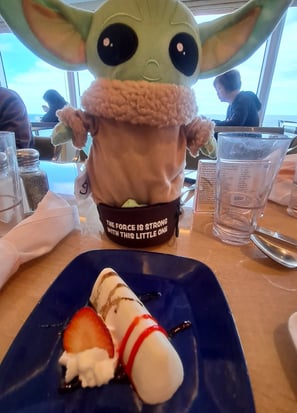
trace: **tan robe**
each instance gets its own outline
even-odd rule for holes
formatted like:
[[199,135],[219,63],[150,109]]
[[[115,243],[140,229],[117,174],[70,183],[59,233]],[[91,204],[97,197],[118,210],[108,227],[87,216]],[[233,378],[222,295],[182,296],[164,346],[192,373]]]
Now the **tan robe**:
[[82,98],[83,111],[68,107],[59,111],[59,118],[65,124],[71,127],[74,135],[73,142],[76,147],[84,147],[87,131],[91,134],[93,141],[87,163],[87,171],[94,202],[119,207],[129,199],[133,199],[139,204],[153,204],[173,201],[181,195],[186,149],[188,147],[194,155],[198,154],[200,148],[204,146],[204,152],[212,154],[216,151],[212,136],[213,126],[210,121],[195,117],[197,112],[195,96],[191,89],[172,85],[144,82],[97,79],[84,94]]

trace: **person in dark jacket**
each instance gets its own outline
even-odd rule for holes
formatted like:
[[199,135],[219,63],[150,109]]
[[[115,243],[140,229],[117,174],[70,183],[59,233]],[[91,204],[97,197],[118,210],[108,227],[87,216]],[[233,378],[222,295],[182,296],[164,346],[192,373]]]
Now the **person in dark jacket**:
[[43,108],[46,112],[44,116],[41,119],[42,122],[53,122],[58,123],[59,121],[58,117],[56,115],[56,111],[63,108],[64,106],[68,104],[66,100],[56,90],[50,89],[45,92],[43,96],[43,99],[47,102],[48,106],[43,105]]
[[0,86],[0,131],[10,131],[15,133],[16,148],[19,149],[31,147],[33,140],[31,126],[28,115],[26,106],[21,97],[13,90]]
[[218,120],[213,120],[217,126],[236,126],[255,127],[259,126],[259,112],[261,108],[261,103],[255,93],[248,91],[241,91],[241,79],[239,71],[234,69],[216,77],[214,80],[214,86],[221,101],[229,103],[225,120],[222,121]]

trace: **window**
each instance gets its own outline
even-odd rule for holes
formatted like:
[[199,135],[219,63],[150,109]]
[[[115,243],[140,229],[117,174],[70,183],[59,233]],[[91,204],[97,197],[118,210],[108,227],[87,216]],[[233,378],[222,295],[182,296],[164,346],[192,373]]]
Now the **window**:
[[275,70],[270,90],[269,98],[267,104],[265,116],[263,122],[263,126],[278,126],[278,120],[286,120],[297,121],[297,106],[296,102],[297,92],[297,56],[294,48],[292,44],[296,38],[297,14],[297,7],[291,7],[288,11],[285,23],[279,50],[277,58]]
[[1,33],[1,52],[7,83],[7,87],[16,91],[22,98],[27,108],[29,116],[31,121],[38,121],[43,114],[42,105],[45,104],[42,97],[44,93],[47,89],[56,89],[68,102],[69,98],[66,72],[50,65],[46,63],[31,52],[11,33]]
[[[93,80],[93,76],[87,71],[78,72],[74,82],[69,83],[69,75],[64,71],[47,64],[32,53],[11,33],[1,33],[1,52],[8,87],[17,91],[23,99],[26,105],[32,122],[38,120],[43,113],[41,106],[44,102],[42,98],[44,91],[50,88],[58,90],[71,104],[71,96],[78,97],[77,103],[79,107],[79,98]],[[286,20],[270,93],[267,103],[266,113],[264,108],[264,115],[263,126],[277,126],[279,119],[297,121],[296,101],[297,91],[297,82],[296,78],[297,56],[292,50],[292,43],[296,32],[297,12],[296,2],[293,7],[289,9]],[[214,88],[213,79],[198,80],[194,88],[200,113],[211,118],[223,119],[226,113],[227,105],[219,101]],[[266,52],[264,43],[247,61],[238,66],[242,76],[242,89],[257,92],[263,60]],[[204,15],[196,17],[198,22],[213,19],[219,15]],[[260,86],[259,93],[269,91],[270,87],[269,82]],[[205,11],[209,7],[208,2],[201,2],[202,8],[204,5]],[[0,78],[4,78],[0,69]],[[212,4],[220,4],[215,0]],[[225,12],[230,10],[221,9]]]
[[[221,102],[218,98],[215,90],[213,86],[214,77],[211,78],[199,80],[194,87],[196,95],[200,115],[204,115],[213,119],[225,119],[227,108],[227,103]],[[241,72],[242,86],[242,90],[250,90],[256,93],[265,49],[265,43],[247,60],[238,66],[236,68]],[[211,15],[205,16],[197,16],[196,19],[198,23],[212,20],[218,17],[218,15]]]
[[79,93],[80,97],[86,89],[89,88],[89,87],[91,83],[94,79],[94,76],[87,70],[83,70],[85,71],[78,72],[79,91]]

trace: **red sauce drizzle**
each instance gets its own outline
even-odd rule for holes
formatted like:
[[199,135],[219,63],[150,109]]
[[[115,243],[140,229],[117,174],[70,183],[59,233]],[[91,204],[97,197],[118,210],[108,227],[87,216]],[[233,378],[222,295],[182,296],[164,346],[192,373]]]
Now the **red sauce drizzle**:
[[156,323],[148,327],[141,333],[135,342],[133,346],[126,365],[125,366],[126,375],[130,376],[134,361],[138,351],[143,342],[149,335],[155,331],[161,331],[166,337],[168,334],[162,327],[158,325],[157,321],[149,314],[142,314],[134,319],[128,328],[121,342],[119,349],[119,355],[123,364],[123,355],[128,340],[133,331],[142,319],[151,319]]
[[134,360],[140,347],[145,339],[152,333],[155,331],[159,331],[165,335],[166,336],[167,336],[167,332],[160,326],[156,324],[151,326],[150,326],[143,331],[139,336],[134,344],[133,348],[132,349],[127,363],[125,367],[126,374],[130,377],[131,377],[131,371],[133,366]]
[[149,314],[142,314],[142,315],[135,317],[128,328],[121,342],[119,349],[119,356],[122,361],[123,357],[123,353],[124,353],[127,342],[134,329],[142,319],[150,319],[156,322],[156,320]]

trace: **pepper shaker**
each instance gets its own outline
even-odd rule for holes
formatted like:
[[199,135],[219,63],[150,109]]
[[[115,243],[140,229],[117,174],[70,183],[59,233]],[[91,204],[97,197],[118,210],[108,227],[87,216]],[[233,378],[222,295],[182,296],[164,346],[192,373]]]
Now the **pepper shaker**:
[[24,185],[25,191],[26,196],[29,208],[32,212],[36,210],[38,204],[43,198],[49,189],[48,179],[46,172],[41,169],[40,168],[39,152],[35,149],[31,148],[27,148],[23,149],[17,149],[17,157],[19,168],[20,175]]

